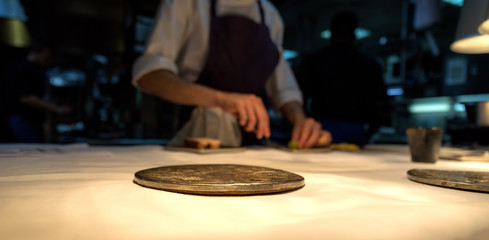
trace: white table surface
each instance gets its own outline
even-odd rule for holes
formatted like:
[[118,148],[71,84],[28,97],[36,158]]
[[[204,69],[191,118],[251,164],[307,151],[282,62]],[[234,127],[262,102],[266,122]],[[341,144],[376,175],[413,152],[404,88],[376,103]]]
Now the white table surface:
[[[382,147],[358,152],[292,153],[275,149],[250,149],[244,152],[206,155],[191,153],[166,151],[162,146],[112,146],[94,147],[83,144],[65,145],[28,145],[2,144],[0,148],[0,239],[418,239],[489,239],[489,194],[457,190],[416,183],[407,179],[406,174],[409,169],[418,168],[449,170],[489,171],[489,163],[441,160],[434,164],[411,163],[406,151],[391,151]],[[280,194],[238,197],[213,197],[181,194],[145,188],[133,183],[134,172],[144,169],[169,165],[219,163],[256,165],[286,170],[302,175],[305,179],[306,186],[296,191]]]

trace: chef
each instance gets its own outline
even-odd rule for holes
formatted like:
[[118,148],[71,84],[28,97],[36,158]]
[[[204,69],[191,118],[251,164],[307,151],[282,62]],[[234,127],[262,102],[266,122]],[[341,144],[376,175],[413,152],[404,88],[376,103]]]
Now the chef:
[[255,144],[257,140],[271,137],[269,118],[265,101],[270,103],[271,108],[279,111],[293,124],[291,140],[297,142],[298,148],[309,148],[318,144],[318,139],[322,139],[322,144],[327,144],[332,141],[329,132],[323,130],[319,122],[306,116],[302,106],[302,96],[292,71],[282,56],[281,51],[283,31],[283,24],[278,12],[271,3],[265,0],[162,0],[155,21],[155,25],[144,52],[136,61],[133,68],[133,84],[144,91],[176,104],[195,107],[182,127],[170,144],[181,144],[184,137],[208,137],[222,140],[222,145],[233,146]]

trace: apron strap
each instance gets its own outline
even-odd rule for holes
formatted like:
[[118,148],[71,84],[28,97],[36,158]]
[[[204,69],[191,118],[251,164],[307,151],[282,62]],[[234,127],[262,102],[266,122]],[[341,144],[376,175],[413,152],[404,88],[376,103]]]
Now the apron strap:
[[260,13],[261,20],[261,24],[265,24],[264,16],[264,12],[261,0],[258,0],[259,9]]
[[[261,0],[256,1],[258,2],[260,15],[261,24],[265,24],[264,16],[264,12],[263,7],[261,1]],[[217,16],[216,9],[216,4],[217,0],[211,0],[211,14],[214,18],[215,17]]]
[[214,18],[215,17],[217,16],[216,11],[216,1],[218,0],[211,0],[211,14]]

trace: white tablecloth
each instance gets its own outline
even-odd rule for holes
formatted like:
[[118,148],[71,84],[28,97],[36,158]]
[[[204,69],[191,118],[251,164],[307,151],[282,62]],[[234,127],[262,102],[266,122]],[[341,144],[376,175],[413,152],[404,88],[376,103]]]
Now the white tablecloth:
[[[441,160],[434,164],[412,163],[405,151],[364,150],[359,152],[295,153],[274,149],[250,149],[244,152],[206,155],[191,153],[166,151],[162,146],[113,146],[95,147],[82,144],[68,145],[5,145],[0,145],[0,239],[418,239],[489,239],[489,194],[457,190],[416,183],[407,179],[406,172],[414,168],[489,171],[489,163],[446,161]],[[221,163],[257,165],[281,169],[302,175],[305,179],[306,186],[296,191],[280,194],[238,197],[213,197],[181,194],[145,188],[133,183],[134,172],[144,169],[168,165]]]

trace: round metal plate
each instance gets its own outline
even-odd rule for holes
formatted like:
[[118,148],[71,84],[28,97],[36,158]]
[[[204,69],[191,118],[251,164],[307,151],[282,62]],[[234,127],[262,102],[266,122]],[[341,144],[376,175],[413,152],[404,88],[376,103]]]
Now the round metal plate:
[[226,164],[201,164],[197,165],[184,165],[168,166],[148,169],[139,171],[135,173],[134,182],[142,186],[157,189],[182,193],[206,195],[249,195],[275,193],[294,190],[305,186],[304,179],[302,176],[287,171],[257,166]]
[[452,188],[466,190],[482,192],[489,192],[489,172],[461,171],[432,170],[426,169],[412,169],[407,172],[408,179],[418,182],[439,186]]

